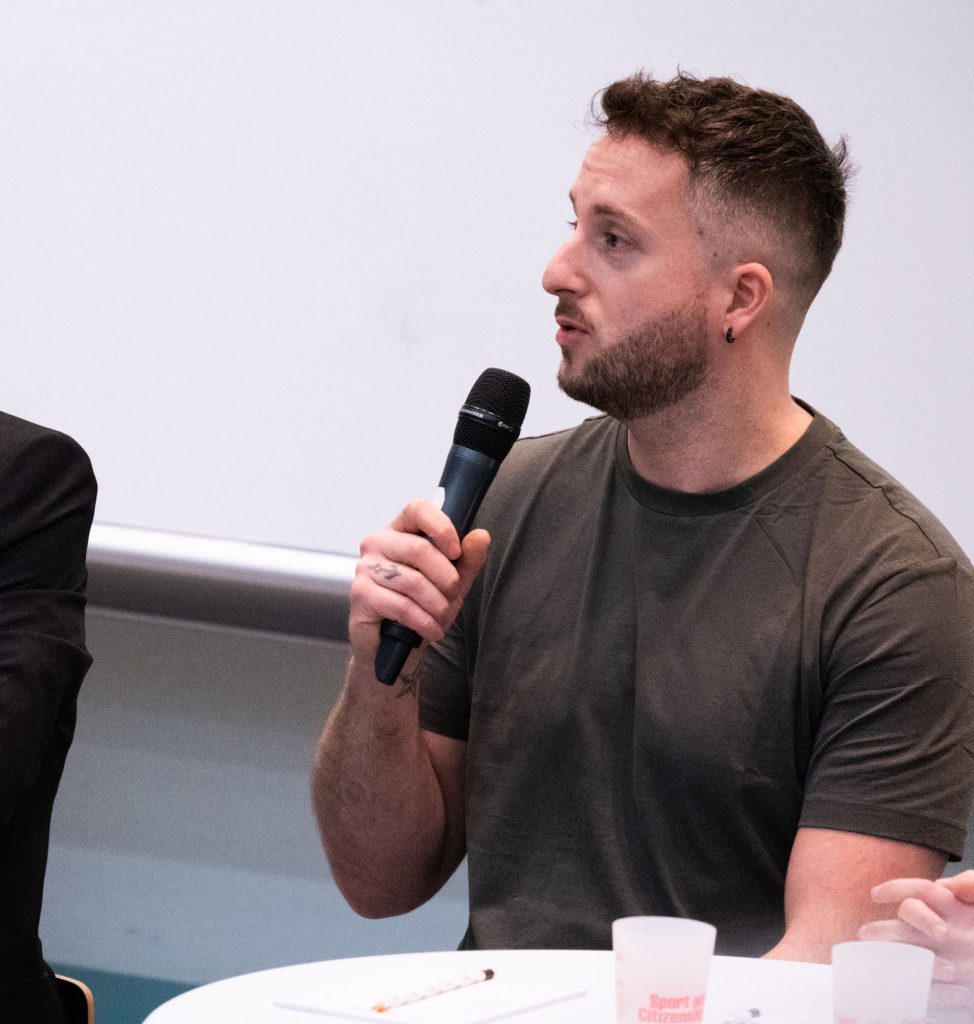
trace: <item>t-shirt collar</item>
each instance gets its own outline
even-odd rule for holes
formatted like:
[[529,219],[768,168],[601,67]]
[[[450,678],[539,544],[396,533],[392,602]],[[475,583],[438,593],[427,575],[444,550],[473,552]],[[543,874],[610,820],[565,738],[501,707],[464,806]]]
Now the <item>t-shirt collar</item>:
[[744,507],[771,493],[810,461],[838,432],[838,428],[808,404],[796,398],[796,402],[812,415],[812,419],[802,436],[782,455],[759,473],[725,490],[700,494],[678,491],[658,486],[642,478],[633,468],[629,457],[627,443],[628,432],[624,424],[618,422],[615,448],[617,468],[629,492],[635,500],[648,509],[670,515],[712,515]]

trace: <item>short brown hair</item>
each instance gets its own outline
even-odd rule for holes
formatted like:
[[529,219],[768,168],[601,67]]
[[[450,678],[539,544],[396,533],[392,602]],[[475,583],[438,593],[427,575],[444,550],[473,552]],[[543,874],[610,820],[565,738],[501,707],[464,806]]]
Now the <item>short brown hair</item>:
[[636,136],[661,149],[679,152],[689,165],[691,201],[702,203],[725,222],[761,221],[790,252],[789,274],[799,295],[809,303],[828,275],[841,243],[846,206],[846,183],[852,172],[844,137],[832,149],[827,145],[810,116],[790,98],[746,86],[728,78],[700,79],[682,72],[668,82],[657,81],[644,71],[608,86],[601,94],[601,113],[593,106],[593,120],[613,137]]

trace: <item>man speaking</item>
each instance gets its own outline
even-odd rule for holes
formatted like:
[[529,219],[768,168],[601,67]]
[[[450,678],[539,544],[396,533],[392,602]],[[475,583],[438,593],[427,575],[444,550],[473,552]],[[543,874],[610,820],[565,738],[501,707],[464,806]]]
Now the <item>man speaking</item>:
[[[636,74],[602,93],[601,128],[571,189],[573,231],[544,272],[543,285],[555,298],[561,388],[604,414],[568,431],[516,443],[462,544],[448,519],[428,502],[411,503],[384,531],[365,539],[351,598],[349,677],[322,737],[312,779],[316,811],[333,876],[353,908],[369,917],[403,913],[432,897],[467,855],[471,914],[463,947],[609,947],[612,919],[635,914],[685,915],[717,924],[717,952],[819,961],[877,912],[869,889],[890,876],[934,877],[963,847],[974,776],[974,588],[971,565],[941,525],[904,488],[856,449],[828,419],[789,394],[789,363],[806,311],[831,269],[842,239],[847,171],[844,143],[829,149],[809,117],[793,100],[725,80],[681,76],[664,83]],[[383,619],[397,620],[425,638],[393,688],[377,682],[372,667]]]

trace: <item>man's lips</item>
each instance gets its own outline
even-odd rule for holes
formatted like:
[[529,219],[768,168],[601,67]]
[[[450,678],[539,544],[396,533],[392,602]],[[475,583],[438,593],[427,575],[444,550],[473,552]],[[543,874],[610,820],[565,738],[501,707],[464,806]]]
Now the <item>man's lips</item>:
[[559,329],[556,334],[556,342],[563,346],[571,342],[573,338],[580,334],[589,333],[590,326],[586,318],[575,308],[569,308],[567,303],[560,302],[555,311],[555,319]]
[[571,344],[574,339],[585,333],[583,330],[570,323],[565,323],[558,321],[559,328],[556,332],[555,339],[557,344],[563,348]]

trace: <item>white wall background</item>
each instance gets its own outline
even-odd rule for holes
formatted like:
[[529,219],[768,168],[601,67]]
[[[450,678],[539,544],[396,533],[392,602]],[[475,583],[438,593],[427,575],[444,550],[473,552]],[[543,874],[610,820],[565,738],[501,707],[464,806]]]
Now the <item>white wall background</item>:
[[539,287],[540,270],[565,234],[568,189],[589,136],[579,127],[593,92],[639,67],[724,74],[792,95],[811,112],[828,138],[847,132],[859,166],[845,248],[804,329],[792,388],[840,423],[851,438],[913,489],[974,552],[974,480],[969,469],[971,333],[974,4],[967,0],[860,2],[574,0],[0,0],[0,408],[73,432],[91,452],[101,482],[100,521],[346,552],[410,496],[432,490],[461,404],[478,371],[493,364],[521,373],[535,386],[526,433],[568,425],[588,413],[556,392],[551,299]]

